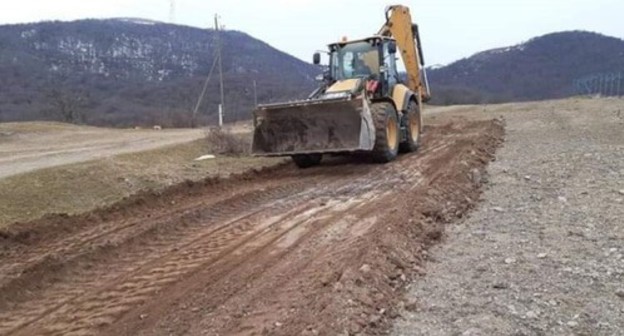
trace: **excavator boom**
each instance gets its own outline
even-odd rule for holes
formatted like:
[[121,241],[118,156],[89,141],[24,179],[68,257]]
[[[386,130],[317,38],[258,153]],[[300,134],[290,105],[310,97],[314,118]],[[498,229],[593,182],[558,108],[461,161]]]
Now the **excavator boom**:
[[428,82],[424,65],[424,59],[418,26],[413,23],[409,8],[401,5],[395,5],[393,6],[388,6],[385,11],[386,17],[386,22],[381,28],[378,33],[380,36],[393,37],[396,41],[398,49],[401,51],[401,56],[407,72],[408,80],[408,86],[413,92],[418,92],[423,102],[430,100],[430,94]]

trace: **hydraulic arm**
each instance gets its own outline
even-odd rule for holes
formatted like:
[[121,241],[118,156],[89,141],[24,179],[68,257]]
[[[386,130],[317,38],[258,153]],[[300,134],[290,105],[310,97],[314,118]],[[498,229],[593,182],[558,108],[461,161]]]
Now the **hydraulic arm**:
[[413,92],[418,92],[422,101],[427,102],[430,98],[430,92],[427,78],[418,25],[413,23],[411,15],[408,7],[399,5],[386,7],[385,13],[386,17],[386,22],[381,28],[377,34],[381,36],[392,37],[395,39],[408,75],[408,86]]

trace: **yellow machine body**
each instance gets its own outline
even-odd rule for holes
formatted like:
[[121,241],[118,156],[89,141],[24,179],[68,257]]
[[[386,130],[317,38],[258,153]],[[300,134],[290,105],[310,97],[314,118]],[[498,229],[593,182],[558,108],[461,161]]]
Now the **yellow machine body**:
[[[386,22],[377,34],[360,40],[338,42],[329,45],[330,64],[329,75],[324,76],[323,84],[307,100],[275,104],[259,105],[253,113],[254,127],[252,154],[259,156],[291,156],[330,153],[341,153],[374,151],[379,133],[372,110],[375,104],[383,104],[392,114],[397,127],[388,129],[403,130],[402,141],[405,141],[407,123],[404,119],[412,109],[417,119],[410,115],[413,133],[417,131],[419,136],[422,126],[422,102],[428,100],[429,95],[417,26],[413,24],[409,10],[406,6],[391,6],[386,9]],[[396,69],[395,55],[399,50],[407,72],[407,83],[403,84]],[[359,51],[339,61],[337,54],[351,47]],[[356,63],[369,73],[365,76],[356,76]],[[397,135],[389,134],[390,138],[395,139]]]

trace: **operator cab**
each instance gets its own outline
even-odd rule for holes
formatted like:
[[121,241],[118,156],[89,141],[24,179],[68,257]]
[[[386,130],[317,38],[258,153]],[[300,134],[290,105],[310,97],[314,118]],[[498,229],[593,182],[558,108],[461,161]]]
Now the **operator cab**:
[[[330,84],[355,79],[371,80],[378,81],[380,85],[380,95],[384,95],[396,84],[400,82],[396,61],[396,43],[394,39],[378,36],[365,39],[345,42],[340,42],[329,45],[329,56],[330,61],[328,73],[325,74],[325,78]],[[320,56],[318,53],[314,55],[314,64],[320,64]]]
[[330,59],[330,74],[333,79],[337,80],[341,80],[365,77],[378,77],[380,73],[380,69],[379,52],[377,47],[366,41],[357,42],[341,45],[335,45],[331,46]]

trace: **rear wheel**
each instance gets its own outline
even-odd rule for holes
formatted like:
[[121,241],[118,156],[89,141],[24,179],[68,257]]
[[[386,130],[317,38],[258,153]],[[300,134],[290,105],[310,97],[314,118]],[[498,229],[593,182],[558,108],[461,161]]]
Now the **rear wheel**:
[[322,159],[322,154],[297,154],[299,155],[294,155],[293,154],[292,159],[297,166],[304,169],[319,165]]
[[372,154],[374,161],[380,163],[386,163],[395,159],[398,153],[400,138],[400,130],[396,110],[392,104],[383,102],[384,103],[374,103],[371,107],[371,111],[375,128],[376,139]]
[[417,103],[412,100],[409,104],[407,112],[403,118],[403,125],[406,131],[406,138],[400,145],[400,151],[404,153],[415,152],[418,148],[420,144],[421,130],[420,112]]

